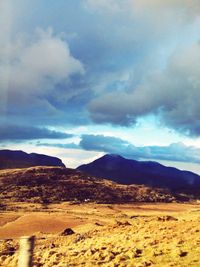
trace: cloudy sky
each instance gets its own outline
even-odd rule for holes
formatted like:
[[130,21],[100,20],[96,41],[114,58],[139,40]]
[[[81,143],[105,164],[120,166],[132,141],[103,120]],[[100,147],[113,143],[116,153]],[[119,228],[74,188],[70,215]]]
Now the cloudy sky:
[[0,6],[0,148],[20,149],[29,152],[37,152],[60,157],[68,167],[74,167],[92,160],[106,153],[113,153],[139,160],[155,160],[165,164],[200,173],[200,30],[200,0],[58,0],[1,0]]

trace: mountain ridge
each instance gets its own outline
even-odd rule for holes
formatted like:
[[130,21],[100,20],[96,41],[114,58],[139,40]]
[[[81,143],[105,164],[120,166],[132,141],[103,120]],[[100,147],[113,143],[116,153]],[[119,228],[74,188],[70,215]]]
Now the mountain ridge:
[[81,165],[77,169],[100,178],[101,177],[108,179],[121,184],[143,184],[147,186],[163,188],[168,188],[171,190],[180,190],[184,189],[184,191],[191,190],[189,191],[198,189],[200,193],[200,177],[199,175],[189,171],[183,171],[173,167],[167,167],[157,162],[151,161],[138,161],[130,159],[127,159],[121,156],[107,154],[102,157],[88,164]]
[[23,151],[19,150],[10,150],[6,149],[4,150],[0,150],[0,169],[7,169],[22,168],[38,166],[56,166],[65,167],[65,166],[62,162],[62,160],[56,157],[49,156],[42,154],[35,153],[31,153],[29,154]]

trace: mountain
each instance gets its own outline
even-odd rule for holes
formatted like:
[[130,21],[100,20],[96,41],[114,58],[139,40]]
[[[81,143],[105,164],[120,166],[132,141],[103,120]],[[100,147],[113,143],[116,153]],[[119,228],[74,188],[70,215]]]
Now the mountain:
[[140,185],[120,185],[108,180],[96,178],[79,171],[62,167],[30,167],[32,168],[0,170],[0,203],[6,204],[6,203],[19,201],[22,202],[32,202],[44,204],[55,203],[63,201],[79,201],[83,202],[88,201],[94,201],[98,203],[117,203],[140,202],[171,202],[176,199],[165,189],[154,189]]
[[49,156],[35,153],[28,154],[22,151],[2,150],[0,150],[0,169],[20,168],[23,168],[37,166],[58,166],[65,167],[65,166],[59,158]]
[[167,167],[160,164],[156,162],[148,161],[138,161],[134,160],[126,159],[118,155],[106,155],[90,163],[79,166],[77,169],[85,172],[96,177],[102,177],[116,182],[122,184],[143,184],[147,186],[159,188],[168,188],[171,190],[195,195],[200,196],[200,176],[194,173],[187,171],[182,171],[172,167]]

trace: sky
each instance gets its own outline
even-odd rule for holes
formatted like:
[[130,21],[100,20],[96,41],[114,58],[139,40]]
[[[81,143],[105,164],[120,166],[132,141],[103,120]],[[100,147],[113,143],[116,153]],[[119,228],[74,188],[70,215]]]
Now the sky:
[[0,145],[0,149],[14,149],[51,155],[61,158],[67,167],[75,167],[93,160],[107,153],[119,154],[129,159],[158,161],[166,165],[200,173],[200,10],[199,0],[70,0],[0,0]]

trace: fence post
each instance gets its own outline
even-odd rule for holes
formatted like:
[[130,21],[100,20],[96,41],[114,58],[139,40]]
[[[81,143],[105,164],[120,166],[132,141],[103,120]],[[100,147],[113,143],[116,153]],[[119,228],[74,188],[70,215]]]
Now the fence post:
[[33,252],[34,246],[35,236],[25,236],[20,238],[20,247],[18,263],[18,267],[32,267]]

